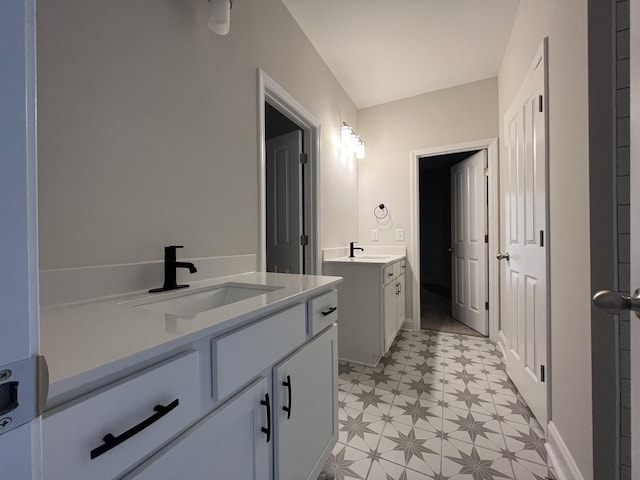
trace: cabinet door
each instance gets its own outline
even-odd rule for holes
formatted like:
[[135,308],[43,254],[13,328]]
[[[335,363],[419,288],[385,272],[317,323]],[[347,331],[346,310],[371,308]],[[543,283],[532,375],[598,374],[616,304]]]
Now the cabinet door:
[[405,275],[401,274],[397,280],[398,287],[397,304],[397,330],[399,331],[405,320],[406,315],[405,298]]
[[266,406],[261,404],[268,391],[268,380],[262,377],[223,406],[206,417],[166,447],[125,477],[125,479],[148,480],[209,480],[213,479],[254,480],[269,480],[269,452],[266,436],[261,429],[268,426]]
[[315,480],[338,438],[337,375],[337,329],[334,325],[274,369],[274,393],[275,451],[274,478],[280,480],[301,480],[313,478]]
[[388,351],[396,335],[398,326],[397,311],[397,282],[392,282],[384,287],[384,352]]

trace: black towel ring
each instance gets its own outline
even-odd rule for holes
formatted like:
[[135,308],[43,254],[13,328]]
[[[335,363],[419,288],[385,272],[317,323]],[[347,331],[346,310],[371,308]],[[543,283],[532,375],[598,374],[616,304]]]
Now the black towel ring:
[[374,216],[378,219],[383,219],[387,217],[389,213],[389,212],[386,206],[382,203],[380,204],[374,208]]

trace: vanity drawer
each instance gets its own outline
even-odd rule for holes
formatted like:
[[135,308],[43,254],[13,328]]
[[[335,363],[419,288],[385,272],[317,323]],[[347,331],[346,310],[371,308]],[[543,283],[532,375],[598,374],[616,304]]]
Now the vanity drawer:
[[300,304],[266,318],[228,334],[212,340],[212,394],[215,401],[224,399],[254,378],[265,369],[297,348],[306,341],[306,319],[305,304]]
[[198,351],[189,351],[179,356],[124,379],[79,399],[46,415],[43,421],[43,476],[44,480],[73,479],[111,479],[118,476],[193,423],[200,415],[200,384]]
[[336,322],[338,318],[338,299],[337,290],[334,289],[322,295],[312,298],[308,303],[308,319],[309,323],[308,328],[310,336],[314,336],[322,330]]
[[383,271],[383,283],[386,284],[393,280],[395,278],[394,265],[395,264],[388,264],[390,265],[385,265]]
[[401,260],[393,264],[393,270],[394,278],[395,278],[404,273],[405,273],[406,265],[406,260]]

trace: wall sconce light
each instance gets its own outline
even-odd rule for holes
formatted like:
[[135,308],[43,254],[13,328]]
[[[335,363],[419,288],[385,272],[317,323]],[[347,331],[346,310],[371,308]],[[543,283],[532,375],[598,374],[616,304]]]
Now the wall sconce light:
[[343,122],[343,125],[341,129],[341,141],[345,149],[350,153],[355,154],[356,159],[363,159],[365,156],[365,143],[359,136],[347,123]]
[[351,137],[351,136],[353,132],[352,128],[347,124],[343,122],[343,125],[341,129],[341,141],[343,145],[343,146],[347,147],[350,145]]
[[232,0],[209,0],[209,16],[208,25],[211,31],[219,35],[226,35],[229,33],[230,25],[230,11],[232,7]]
[[356,159],[363,159],[365,156],[365,144],[364,142],[361,138],[356,145],[355,154]]

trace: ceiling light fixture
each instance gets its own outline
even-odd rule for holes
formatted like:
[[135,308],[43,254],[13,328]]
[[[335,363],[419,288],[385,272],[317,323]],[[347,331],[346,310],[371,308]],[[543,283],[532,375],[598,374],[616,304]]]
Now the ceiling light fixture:
[[208,25],[211,31],[219,35],[228,35],[230,28],[230,11],[232,7],[232,0],[209,0],[209,16]]

